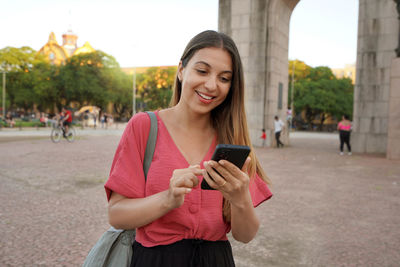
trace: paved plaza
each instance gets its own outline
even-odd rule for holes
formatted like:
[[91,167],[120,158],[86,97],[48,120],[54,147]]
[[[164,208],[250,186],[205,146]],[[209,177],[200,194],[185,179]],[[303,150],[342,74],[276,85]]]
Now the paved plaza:
[[[338,138],[336,134],[301,133],[292,133],[291,144],[282,149],[270,148],[257,148],[256,152],[272,182],[271,189],[275,196],[257,208],[262,224],[257,237],[247,245],[232,241],[237,267],[283,266],[400,266],[400,161],[389,161],[381,155],[365,155],[357,154],[340,156],[338,152]],[[73,143],[68,143],[64,140],[57,144],[50,142],[49,129],[12,130],[4,129],[0,131],[0,235],[0,266],[80,266],[91,247],[108,227],[107,216],[107,205],[103,184],[107,177],[123,126],[106,129],[78,129],[78,139]]]

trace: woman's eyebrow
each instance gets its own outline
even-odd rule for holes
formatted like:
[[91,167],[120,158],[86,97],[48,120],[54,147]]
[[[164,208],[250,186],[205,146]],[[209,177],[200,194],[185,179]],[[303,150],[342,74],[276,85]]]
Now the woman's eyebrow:
[[[203,64],[210,68],[211,68],[211,65],[204,61],[198,61],[194,63],[196,64],[195,65],[199,64]],[[230,70],[221,71],[224,73],[228,73],[232,74],[233,72]]]
[[196,66],[198,64],[203,64],[207,66],[207,67],[211,67],[211,65],[204,61],[199,61],[195,62]]

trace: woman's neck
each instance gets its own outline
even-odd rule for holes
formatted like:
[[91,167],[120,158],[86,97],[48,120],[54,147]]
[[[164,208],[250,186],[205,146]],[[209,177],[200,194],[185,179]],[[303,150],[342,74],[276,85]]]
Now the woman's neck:
[[212,128],[211,115],[210,113],[206,114],[202,114],[196,113],[189,109],[186,109],[178,105],[167,110],[169,114],[180,127],[188,129],[192,129],[204,131],[205,130],[211,130]]

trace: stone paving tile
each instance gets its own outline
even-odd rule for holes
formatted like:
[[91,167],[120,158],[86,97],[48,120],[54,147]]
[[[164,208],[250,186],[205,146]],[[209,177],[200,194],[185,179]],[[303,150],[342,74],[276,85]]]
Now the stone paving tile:
[[[257,148],[256,152],[272,182],[271,188],[275,196],[257,208],[262,225],[256,238],[247,245],[232,241],[237,267],[279,266],[400,266],[400,161],[390,161],[379,155],[339,155],[337,135],[302,134],[292,137],[291,145],[282,149],[268,148]],[[90,249],[104,231],[108,228],[106,202],[103,185],[107,178],[114,152],[119,141],[120,131],[111,135],[95,136],[83,135],[73,143],[61,142],[55,145],[48,139],[27,137],[17,141],[0,136],[0,235],[0,266],[80,266]]]

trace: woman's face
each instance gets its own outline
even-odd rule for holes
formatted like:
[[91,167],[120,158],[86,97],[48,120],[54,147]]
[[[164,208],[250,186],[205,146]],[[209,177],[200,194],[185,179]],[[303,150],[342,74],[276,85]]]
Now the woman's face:
[[203,48],[196,52],[184,68],[180,62],[178,70],[178,77],[182,84],[182,90],[179,104],[184,104],[191,109],[199,113],[207,113],[222,103],[228,94],[231,85],[232,75],[232,60],[230,54],[226,51],[220,48]]

